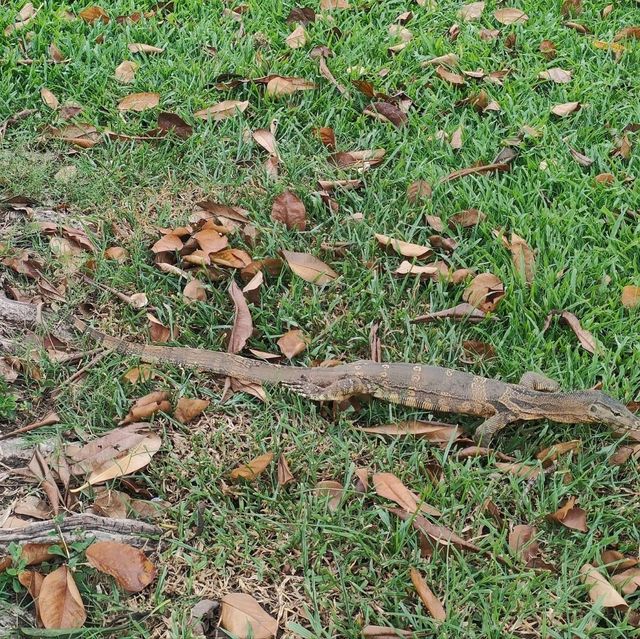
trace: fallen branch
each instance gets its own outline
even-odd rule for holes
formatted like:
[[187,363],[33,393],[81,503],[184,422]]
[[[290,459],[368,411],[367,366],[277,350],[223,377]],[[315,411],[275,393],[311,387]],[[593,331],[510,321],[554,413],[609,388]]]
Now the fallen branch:
[[135,547],[144,547],[148,542],[148,537],[158,536],[162,533],[162,529],[154,525],[137,520],[108,518],[87,514],[67,516],[58,524],[52,521],[35,522],[19,528],[9,529],[0,529],[0,552],[7,553],[10,543],[22,544],[27,543],[57,543],[61,536],[66,544],[92,537],[99,541],[114,541],[128,544]]

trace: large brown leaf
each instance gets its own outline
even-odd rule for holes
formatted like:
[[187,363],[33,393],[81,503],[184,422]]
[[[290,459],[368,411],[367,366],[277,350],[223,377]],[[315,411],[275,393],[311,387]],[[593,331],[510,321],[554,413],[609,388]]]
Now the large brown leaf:
[[178,401],[174,414],[174,418],[184,424],[189,423],[202,413],[210,404],[210,400],[207,400],[195,398],[181,397]]
[[63,500],[55,480],[47,462],[38,449],[35,449],[32,458],[27,467],[40,483],[42,488],[46,494],[52,507],[53,513],[58,514],[60,505]]
[[581,567],[580,572],[582,581],[588,589],[588,593],[591,600],[594,604],[607,608],[615,608],[621,610],[628,610],[628,605],[607,579],[592,565],[588,563]]
[[563,311],[553,310],[548,315],[542,330],[543,334],[549,327],[553,317],[558,316],[562,322],[568,325],[577,337],[580,344],[584,349],[593,354],[596,354],[598,350],[598,344],[592,334],[581,326],[580,321],[575,314],[568,311]]
[[393,436],[411,436],[422,437],[434,443],[448,443],[462,437],[462,430],[458,426],[440,422],[414,421],[406,421],[377,426],[361,428],[363,432]]
[[279,339],[277,343],[280,350],[284,356],[290,359],[303,352],[307,347],[307,342],[301,330],[297,329],[291,329]]
[[43,625],[48,629],[60,629],[79,628],[83,626],[86,619],[86,614],[82,600],[71,571],[64,565],[47,575],[42,582],[40,588],[38,606]]
[[305,80],[301,78],[293,77],[273,76],[268,82],[266,88],[266,95],[274,97],[279,97],[292,94],[298,91],[312,90],[316,88],[316,84],[313,82]]
[[438,510],[419,499],[415,494],[406,487],[398,477],[391,473],[375,473],[372,478],[375,491],[380,496],[391,500],[412,514],[420,511],[433,516],[439,516],[442,514]]
[[255,480],[272,462],[274,455],[271,451],[255,458],[246,464],[241,465],[237,467],[230,472],[230,476],[232,480],[243,479],[249,481]]
[[113,576],[121,587],[129,592],[139,592],[149,585],[155,579],[156,570],[153,564],[147,557],[143,551],[126,544],[110,541],[101,541],[92,544],[86,551],[86,556],[90,564],[99,571]]
[[242,593],[232,593],[223,597],[221,601],[221,608],[220,623],[223,628],[239,639],[247,639],[251,636],[255,639],[270,639],[275,636],[278,630],[278,622],[264,610],[252,596]]
[[587,521],[587,512],[581,508],[575,506],[575,497],[570,497],[557,511],[546,516],[549,521],[555,521],[570,529],[588,533]]
[[245,111],[249,105],[249,101],[226,100],[195,112],[194,117],[207,120],[220,121],[234,116]]
[[116,68],[115,73],[115,77],[119,82],[127,84],[127,83],[131,83],[134,81],[136,72],[139,67],[139,64],[133,61],[125,60]]
[[410,571],[411,580],[420,598],[431,616],[438,621],[446,621],[446,613],[442,604],[429,587],[424,579],[416,569],[411,568]]
[[229,291],[235,307],[235,315],[233,327],[230,336],[227,351],[230,353],[238,353],[243,350],[249,337],[252,335],[253,329],[251,314],[245,298],[241,290],[233,280],[232,282]]
[[324,286],[337,278],[338,274],[326,264],[311,254],[283,250],[282,254],[289,266],[296,275],[307,281],[320,286]]
[[300,198],[289,190],[286,190],[275,198],[272,205],[271,219],[281,222],[288,228],[304,231],[306,227],[306,210],[304,204]]
[[533,561],[540,554],[539,545],[535,538],[538,529],[531,525],[524,524],[522,525],[516,525],[509,534],[508,541],[509,548],[514,555],[523,561],[526,565],[531,566]]
[[519,9],[515,8],[506,8],[497,9],[494,13],[495,19],[502,24],[507,25],[526,22],[528,19],[528,15]]
[[419,245],[395,239],[383,234],[376,233],[375,238],[382,246],[391,248],[396,252],[405,257],[420,258],[424,258],[434,253],[430,247]]
[[465,290],[463,294],[463,299],[480,310],[486,312],[491,312],[495,310],[497,306],[504,296],[505,292],[503,283],[499,278],[491,273],[483,273],[476,276]]
[[148,92],[143,93],[137,93],[131,94],[122,99],[118,104],[118,110],[123,111],[133,111],[140,112],[157,107],[160,100],[160,96],[158,93]]
[[94,6],[90,6],[84,9],[78,14],[81,19],[86,22],[92,24],[99,20],[106,24],[109,22],[109,17],[105,10],[101,7],[96,5]]

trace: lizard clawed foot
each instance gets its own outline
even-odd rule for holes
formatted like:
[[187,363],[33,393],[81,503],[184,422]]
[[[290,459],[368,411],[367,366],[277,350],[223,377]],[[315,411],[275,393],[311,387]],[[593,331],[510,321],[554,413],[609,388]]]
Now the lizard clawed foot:
[[474,438],[480,447],[489,447],[494,435],[501,430],[507,425],[514,420],[513,416],[507,413],[497,413],[490,417],[477,427],[475,431]]
[[324,388],[305,380],[296,380],[292,381],[284,382],[283,385],[295,393],[305,398],[317,401],[323,401],[325,398],[326,392]]

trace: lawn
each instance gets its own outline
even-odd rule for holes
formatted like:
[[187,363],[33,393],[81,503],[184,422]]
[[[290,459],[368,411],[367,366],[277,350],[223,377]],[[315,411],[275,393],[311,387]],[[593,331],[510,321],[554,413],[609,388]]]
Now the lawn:
[[[82,273],[122,294],[145,293],[157,319],[176,333],[171,343],[223,351],[235,317],[229,284],[245,285],[237,269],[220,267],[206,281],[206,302],[183,299],[184,278],[157,268],[151,248],[165,230],[184,226],[203,199],[245,209],[256,234],[231,233],[229,243],[257,260],[277,257],[282,250],[309,253],[326,262],[339,276],[325,286],[309,283],[285,267],[276,275],[267,274],[258,300],[249,304],[255,329],[246,347],[275,353],[280,335],[299,328],[309,343],[293,364],[370,358],[370,328],[377,322],[383,361],[420,362],[461,369],[515,383],[525,371],[543,372],[567,390],[600,387],[625,402],[637,401],[640,384],[640,308],[621,304],[623,287],[640,286],[640,191],[636,185],[640,45],[633,35],[613,40],[622,29],[640,24],[640,6],[633,1],[588,3],[568,16],[559,2],[515,2],[529,19],[503,25],[493,14],[504,5],[488,0],[478,20],[459,15],[462,2],[352,1],[349,8],[321,11],[305,26],[306,42],[294,49],[286,41],[298,24],[286,20],[294,4],[251,0],[246,3],[117,1],[102,4],[110,21],[80,19],[83,4],[43,1],[26,26],[0,36],[0,123],[25,109],[33,111],[8,125],[0,147],[0,198],[29,197],[70,226],[85,228],[96,251],[72,256],[27,216],[0,208],[0,257],[9,259],[26,248],[40,259],[43,274],[63,293],[54,303],[44,295],[45,308],[61,317],[90,307],[87,319],[104,332],[137,341],[150,341],[146,312],[83,280]],[[125,624],[120,636],[190,638],[189,611],[202,597],[216,600],[233,591],[251,594],[279,623],[282,637],[359,637],[366,624],[409,629],[422,638],[627,637],[640,635],[632,615],[593,604],[579,574],[584,563],[598,565],[607,548],[637,558],[640,533],[638,457],[614,464],[621,442],[603,427],[543,422],[510,427],[496,438],[488,455],[460,459],[457,445],[435,445],[422,438],[367,435],[359,427],[441,417],[374,401],[337,413],[279,388],[267,389],[266,404],[242,392],[221,403],[222,380],[187,368],[157,366],[155,378],[132,385],[122,376],[138,362],[114,353],[100,359],[78,383],[65,383],[80,364],[64,365],[41,355],[38,375],[21,374],[13,384],[0,386],[0,419],[14,429],[55,409],[62,421],[30,436],[86,441],[108,432],[138,397],[155,390],[212,400],[204,415],[186,426],[164,412],[150,418],[163,440],[162,450],[135,477],[154,496],[169,502],[160,551],[151,554],[159,575],[145,591],[131,598],[77,559],[75,576],[88,613],[87,627]],[[428,247],[435,232],[432,215],[445,222],[440,235],[458,243],[453,253],[436,248],[432,259],[500,278],[506,292],[491,317],[482,321],[411,323],[415,317],[462,303],[466,285],[394,274],[405,257],[382,249],[374,233]],[[389,500],[356,490],[355,471],[391,472],[442,514],[435,521],[491,553],[491,558],[448,547],[423,558],[416,529],[388,511]],[[545,447],[578,438],[583,444],[533,481],[498,471],[496,451],[530,464]],[[279,485],[275,462],[253,482],[230,482],[231,469],[267,452],[285,456],[296,481]],[[364,171],[336,165],[316,129],[332,127],[338,152],[384,148],[383,162]],[[528,567],[508,549],[509,534],[516,525],[534,525],[548,571]],[[306,229],[289,228],[271,217],[273,199],[287,189],[298,195],[306,206]],[[535,253],[535,276],[527,283],[499,235],[518,234]],[[194,128],[192,136],[137,140],[155,128],[159,112],[175,113]],[[417,568],[446,609],[446,621],[437,623],[418,599],[409,569]],[[587,515],[588,532],[573,530],[546,519],[572,496]],[[4,264],[0,269],[3,285],[36,302],[44,296],[37,283]],[[97,127],[96,145],[85,149],[51,135],[71,122]],[[598,343],[592,354],[557,317],[542,331],[551,310],[571,311]],[[258,79],[274,74],[312,81],[316,87],[274,97]],[[250,135],[274,123],[279,161],[277,177],[264,170],[267,153]],[[363,113],[368,104],[393,99],[408,111],[402,127]],[[139,112],[118,110],[119,101],[131,93],[158,93],[160,105]],[[194,117],[194,113],[227,99],[249,103],[221,120]],[[336,188],[329,207],[317,180],[362,179],[361,189]],[[324,479],[346,487],[335,510],[315,488]],[[456,170],[505,161],[505,170],[443,180]],[[446,225],[451,216],[472,208],[485,214],[475,226]],[[10,0],[0,5],[0,29],[11,25],[24,4]],[[493,346],[494,358],[472,358],[462,344],[474,340]],[[313,48],[329,47],[326,63],[345,94],[324,76]],[[116,67],[128,59],[138,65],[130,83],[115,80]],[[416,200],[406,191],[418,179],[431,185],[432,193]],[[453,52],[460,60],[453,68],[422,63]],[[567,83],[539,76],[553,67],[571,72]],[[133,53],[127,46],[136,42],[160,47],[160,53]],[[385,96],[369,98],[352,82],[361,80]],[[113,245],[128,251],[122,262],[104,256]],[[553,115],[552,107],[579,102],[566,116]],[[638,592],[625,596],[633,614],[640,613]],[[17,582],[0,576],[0,586],[7,598]],[[43,102],[42,87],[60,102],[55,110]],[[72,120],[61,120],[68,105],[83,108]],[[539,50],[545,39],[555,44],[556,58]],[[450,416],[471,432],[477,421]],[[488,499],[502,515],[502,526],[491,514]],[[91,488],[81,493],[84,506],[92,504]],[[120,479],[108,485],[126,491]],[[461,147],[451,141],[461,131]]]

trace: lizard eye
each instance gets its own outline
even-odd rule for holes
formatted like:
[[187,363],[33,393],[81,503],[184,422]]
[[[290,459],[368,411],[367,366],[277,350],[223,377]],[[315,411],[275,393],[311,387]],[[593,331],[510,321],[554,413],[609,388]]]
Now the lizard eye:
[[594,404],[592,404],[589,409],[590,413],[596,413],[598,409],[596,405]]

